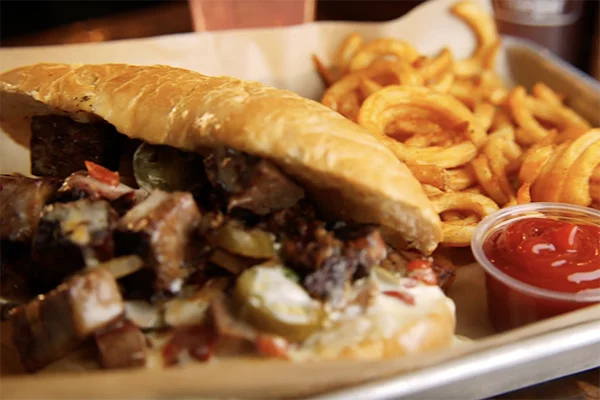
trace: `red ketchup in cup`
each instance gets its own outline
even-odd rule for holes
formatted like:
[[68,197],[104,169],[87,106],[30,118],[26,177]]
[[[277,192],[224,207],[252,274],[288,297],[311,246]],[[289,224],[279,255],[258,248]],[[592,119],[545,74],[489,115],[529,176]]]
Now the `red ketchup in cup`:
[[513,328],[600,302],[600,212],[589,208],[557,203],[534,203],[506,208],[490,216],[480,223],[473,236],[472,247],[475,257],[486,272],[486,285],[489,317],[494,328],[501,331]]

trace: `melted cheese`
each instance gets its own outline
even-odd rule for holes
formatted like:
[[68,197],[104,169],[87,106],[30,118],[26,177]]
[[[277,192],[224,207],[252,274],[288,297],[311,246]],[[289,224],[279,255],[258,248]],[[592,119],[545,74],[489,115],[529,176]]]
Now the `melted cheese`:
[[[371,296],[366,307],[353,304],[345,308],[342,312],[330,313],[330,321],[324,329],[313,334],[306,340],[292,356],[297,360],[312,358],[316,355],[320,357],[334,357],[349,348],[357,347],[364,342],[374,342],[392,338],[400,331],[410,325],[413,327],[398,339],[401,345],[408,351],[417,351],[416,345],[426,329],[425,324],[414,324],[443,307],[447,307],[454,315],[455,308],[454,304],[443,292],[439,287],[427,285],[420,283],[413,287],[409,287],[415,281],[405,278],[399,278],[387,273],[383,275],[376,272],[369,277],[358,281],[352,286],[349,296],[350,302],[366,290],[372,290]],[[387,291],[403,291],[414,298],[414,304],[409,304],[395,297],[383,293]]]
[[312,299],[304,289],[285,275],[282,268],[268,266],[268,267],[259,266],[254,268],[256,273],[251,281],[250,292],[254,294],[247,300],[255,307],[261,307],[270,311],[275,317],[284,322],[291,324],[307,324],[313,322],[315,312],[321,308],[321,304],[319,301]]

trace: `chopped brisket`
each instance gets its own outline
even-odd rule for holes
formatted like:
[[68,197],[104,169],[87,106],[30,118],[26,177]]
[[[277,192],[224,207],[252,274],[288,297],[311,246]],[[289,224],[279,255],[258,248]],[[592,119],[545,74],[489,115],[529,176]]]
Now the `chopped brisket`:
[[138,254],[145,258],[147,265],[153,269],[155,273],[154,289],[158,292],[175,293],[179,291],[184,275],[184,266],[189,257],[190,249],[190,239],[200,220],[200,213],[191,194],[181,192],[167,193],[155,189],[149,197],[126,213],[118,223],[118,234],[119,254]]
[[95,334],[95,341],[99,351],[100,363],[104,368],[111,369],[141,367],[145,366],[147,353],[146,339],[140,329],[134,324],[128,321],[120,321],[115,324],[102,331]]
[[258,215],[265,215],[274,211],[291,207],[304,197],[304,190],[285,175],[271,162],[230,149],[219,148],[213,151],[204,161],[207,176],[212,185],[224,193],[227,198],[227,210],[244,209]]
[[44,116],[33,116],[31,123],[31,170],[34,175],[51,177],[64,178],[77,171],[85,169],[84,161],[92,161],[112,170],[118,170],[119,164],[121,139],[114,127],[106,123],[83,123],[77,122],[66,116],[48,115]]
[[306,208],[301,203],[297,206],[274,214],[268,224],[269,228],[281,237],[281,256],[287,265],[297,268],[305,273],[303,283],[308,292],[314,297],[321,299],[328,299],[334,302],[342,296],[345,285],[353,276],[358,277],[366,275],[372,266],[382,261],[386,256],[386,247],[379,230],[374,227],[366,225],[348,226],[340,223],[337,229],[328,230],[326,223],[315,218],[314,210],[310,207]]
[[93,266],[114,256],[113,230],[118,217],[107,201],[94,201],[83,199],[70,203],[56,203],[48,206],[44,209],[37,232],[33,241],[32,253],[38,267],[39,279],[58,283],[68,275],[85,266]]
[[303,281],[303,285],[311,296],[323,300],[328,300],[335,304],[343,297],[346,284],[350,279],[356,270],[356,266],[352,264],[352,261],[339,255],[335,255],[326,259],[320,267],[306,276]]
[[44,206],[54,195],[58,187],[58,182],[53,179],[33,179],[18,175],[0,175],[0,238],[13,241],[30,242],[37,228],[41,211]]
[[124,305],[116,281],[109,271],[102,268],[97,268],[74,276],[49,293],[13,310],[10,315],[13,328],[13,341],[25,368],[29,371],[35,371],[64,356],[80,344],[87,337],[121,317],[124,312]]
[[357,268],[355,275],[356,279],[365,276],[369,273],[370,266],[377,265],[386,258],[387,254],[386,245],[380,232],[375,226],[369,225],[354,226],[347,226],[335,231],[338,238],[345,243],[344,256],[355,263]]
[[11,242],[3,240],[0,243],[0,296],[3,301],[7,301],[11,303],[20,303],[28,301],[34,294],[33,288],[31,286],[28,277],[30,272],[31,260],[31,250],[29,244],[18,242]]

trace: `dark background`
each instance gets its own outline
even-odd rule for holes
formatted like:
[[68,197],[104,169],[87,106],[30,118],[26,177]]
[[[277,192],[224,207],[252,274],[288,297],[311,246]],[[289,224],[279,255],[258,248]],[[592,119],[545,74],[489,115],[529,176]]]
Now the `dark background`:
[[0,37],[2,41],[23,35],[43,31],[63,25],[79,21],[104,17],[119,13],[152,7],[162,3],[169,3],[165,1],[74,1],[67,0],[60,1],[1,0],[0,5],[1,22],[0,27]]
[[[189,13],[186,9],[187,2],[182,0],[162,1],[145,0],[141,1],[67,1],[53,1],[1,0],[0,5],[0,46],[40,45],[53,43],[55,37],[63,33],[72,33],[77,23],[121,15],[126,18],[127,14],[132,15],[139,12],[150,12],[154,9],[159,10],[163,7],[170,7],[171,12],[166,14],[164,21],[159,27],[137,26],[129,28],[129,37],[142,37],[151,34],[162,34],[188,32],[193,30]],[[394,19],[404,14],[422,2],[417,0],[318,0],[316,8],[316,20],[382,21]],[[578,24],[576,38],[571,45],[575,47],[574,56],[571,62],[583,71],[589,71],[592,49],[595,44],[593,38],[599,28],[594,26],[599,12],[599,0],[584,0],[584,13]],[[47,32],[55,34],[52,38],[48,36],[41,42],[39,33]],[[174,3],[179,3],[178,11],[174,11]],[[127,24],[126,20],[122,19],[120,24]],[[119,36],[110,39],[120,39]]]

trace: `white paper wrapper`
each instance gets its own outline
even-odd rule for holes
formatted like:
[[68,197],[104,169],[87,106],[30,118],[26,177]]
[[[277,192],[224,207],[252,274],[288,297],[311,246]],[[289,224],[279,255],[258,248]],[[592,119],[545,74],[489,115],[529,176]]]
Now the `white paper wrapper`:
[[[212,75],[229,75],[291,90],[310,98],[317,99],[322,95],[323,87],[311,61],[312,52],[328,63],[339,43],[351,32],[357,31],[367,39],[388,36],[407,40],[424,54],[433,54],[448,45],[457,58],[467,57],[474,48],[475,38],[467,26],[447,11],[456,0],[435,0],[422,5],[401,19],[385,23],[317,23],[285,28],[183,34],[145,39],[79,45],[1,49],[0,54],[0,73],[21,65],[43,62],[88,63],[168,64]],[[592,312],[581,312],[530,326],[507,334],[494,336],[487,318],[483,272],[477,264],[461,267],[450,294],[457,304],[458,334],[482,340],[439,353],[371,363],[351,362],[332,362],[306,365],[267,361],[232,361],[165,371],[137,371],[79,374],[75,380],[69,375],[59,377],[28,377],[4,380],[1,391],[9,397],[57,398],[90,396],[92,388],[96,398],[119,397],[123,398],[211,396],[227,396],[265,398],[299,396],[413,370],[470,352],[505,344],[546,331],[550,331],[594,318]],[[29,173],[29,153],[1,132],[0,151],[0,173]],[[499,73],[510,83],[510,76],[503,54],[498,65]],[[13,356],[8,348],[2,347],[3,364]],[[489,0],[478,0],[482,7],[491,12]]]

